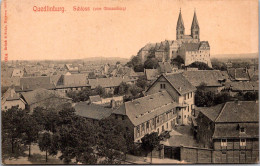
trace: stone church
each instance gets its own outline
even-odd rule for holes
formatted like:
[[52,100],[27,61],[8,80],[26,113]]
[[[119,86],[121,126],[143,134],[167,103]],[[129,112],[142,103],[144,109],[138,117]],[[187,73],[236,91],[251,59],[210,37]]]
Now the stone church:
[[180,9],[180,11],[176,28],[176,40],[166,40],[159,43],[149,43],[142,48],[138,53],[138,55],[141,59],[144,62],[147,58],[150,55],[154,55],[159,61],[163,62],[167,62],[177,57],[177,56],[181,56],[184,60],[185,66],[187,66],[197,61],[206,63],[209,67],[213,67],[212,66],[210,59],[210,46],[208,42],[209,41],[200,41],[200,29],[199,24],[197,19],[196,10],[194,13],[193,19],[191,27],[191,31],[190,35],[186,35],[185,33],[185,29],[184,22],[182,18],[182,14]]

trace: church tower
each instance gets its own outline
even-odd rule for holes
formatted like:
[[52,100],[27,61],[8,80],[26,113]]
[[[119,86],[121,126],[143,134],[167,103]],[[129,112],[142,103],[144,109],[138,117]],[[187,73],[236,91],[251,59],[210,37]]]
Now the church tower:
[[194,15],[191,27],[191,35],[193,39],[197,40],[198,43],[200,40],[200,30],[196,14],[196,11],[194,11]]
[[181,10],[180,8],[180,11],[177,23],[176,30],[176,40],[181,39],[182,39],[185,33],[185,29],[182,17]]

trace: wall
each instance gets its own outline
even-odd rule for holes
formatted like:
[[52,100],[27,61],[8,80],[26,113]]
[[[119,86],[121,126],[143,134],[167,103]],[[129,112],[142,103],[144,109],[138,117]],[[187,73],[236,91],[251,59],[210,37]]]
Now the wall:
[[11,108],[13,106],[17,106],[18,104],[19,108],[24,109],[25,109],[25,103],[23,102],[19,99],[20,100],[16,100],[8,101],[4,102],[3,106],[2,104],[1,107],[2,112],[3,110],[7,110]]
[[213,150],[211,149],[206,149],[191,147],[183,147],[183,145],[180,149],[180,160],[183,161],[183,160],[190,163],[212,163],[212,156]]

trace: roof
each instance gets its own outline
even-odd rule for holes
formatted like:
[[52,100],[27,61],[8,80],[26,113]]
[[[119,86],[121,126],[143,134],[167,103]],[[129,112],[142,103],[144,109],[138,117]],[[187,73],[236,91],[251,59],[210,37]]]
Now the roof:
[[224,105],[225,104],[221,104],[211,107],[196,107],[196,111],[197,110],[201,113],[207,117],[212,121],[215,122],[215,121],[219,114],[221,110]]
[[186,79],[194,86],[196,87],[199,86],[203,83],[204,83],[208,86],[222,86],[221,82],[219,81],[223,81],[225,78],[220,71],[216,70],[198,70],[196,71],[184,71],[183,74]]
[[175,73],[173,74],[168,74],[163,76],[170,82],[170,83],[178,93],[182,95],[187,93],[192,92],[196,90],[196,87],[195,87],[180,73]]
[[182,17],[181,11],[180,11],[177,23],[176,29],[179,28],[184,28],[184,23]]
[[90,102],[97,102],[101,101],[101,97],[98,95],[94,95],[96,96],[89,96]]
[[[213,138],[249,138],[258,138],[259,136],[259,123],[239,123],[241,124],[234,123],[230,123],[226,124],[220,123],[222,124],[216,124],[215,126],[215,130],[213,136]],[[239,126],[243,126],[245,129],[245,133],[241,133],[239,129]]]
[[169,95],[167,91],[163,91],[161,92],[160,92],[149,95],[136,99],[135,100],[126,102],[117,109],[113,111],[114,114],[127,115],[131,122],[136,126],[145,122],[153,118],[170,110],[178,106],[178,104],[174,102],[170,95]]
[[5,93],[3,95],[1,99],[1,102],[2,104],[6,102],[5,101],[20,100],[20,96],[17,92],[16,94],[15,91],[13,87],[9,87]]
[[89,79],[89,83],[92,89],[97,88],[95,87],[100,86],[104,88],[112,87],[116,87],[120,85],[120,83],[125,82],[129,82],[133,80],[128,77],[110,77],[108,78],[103,78]]
[[158,77],[159,73],[157,69],[145,69],[146,80],[147,79],[149,81],[154,80]]
[[9,87],[13,85],[15,86],[19,86],[20,84],[20,77],[8,77],[2,76],[1,79],[1,87]]
[[81,102],[79,103],[78,103],[74,106],[75,110],[75,112],[77,115],[91,119],[100,120],[106,118],[110,116],[112,112],[112,109],[108,108],[98,105],[92,104],[88,104],[85,102]]
[[164,73],[166,73],[164,72],[168,73],[172,72],[172,67],[170,63],[168,62],[160,62],[158,63],[159,65],[160,71]]
[[243,122],[258,122],[259,120],[259,103],[255,101],[239,101],[237,102],[227,102],[222,109],[222,110],[217,118],[215,122],[219,123],[223,123],[238,122],[236,123]]
[[229,82],[225,84],[225,88],[231,89],[233,91],[258,91],[259,89],[259,83],[257,82]]
[[60,87],[74,87],[85,86],[89,86],[87,82],[87,76],[84,74],[73,74],[71,75],[61,75],[61,76],[57,82],[56,86],[59,88]]
[[250,80],[249,75],[247,69],[243,68],[228,68],[227,70],[229,75],[232,79],[241,81],[245,80],[243,81],[248,81]]
[[26,77],[20,78],[20,87],[15,90],[18,91],[29,91],[34,90],[40,87],[46,89],[54,89],[55,87],[55,86],[51,81],[49,76],[41,76],[39,77]]
[[200,43],[184,43],[183,42],[182,47],[184,47],[186,51],[198,51],[199,49]]
[[199,28],[199,25],[196,14],[196,11],[194,11],[194,15],[191,27],[191,29],[195,28]]
[[22,92],[21,94],[24,99],[27,103],[29,105],[45,100],[53,97],[59,98],[70,99],[64,96],[66,95],[63,95],[59,92],[58,91],[43,89],[44,88],[39,88],[32,91],[28,92]]

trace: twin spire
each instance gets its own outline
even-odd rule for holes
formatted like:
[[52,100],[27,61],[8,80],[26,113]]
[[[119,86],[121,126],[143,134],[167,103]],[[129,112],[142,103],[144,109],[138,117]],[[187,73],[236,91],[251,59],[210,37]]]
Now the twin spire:
[[[182,18],[181,9],[180,7],[179,17],[178,18],[177,25],[176,29],[185,29],[183,19]],[[196,10],[194,10],[194,15],[191,27],[191,29],[198,29],[199,27],[199,26],[196,14]]]

